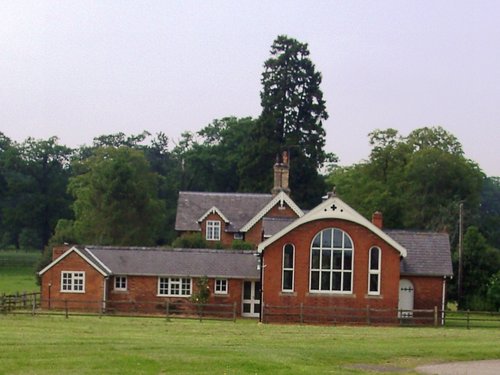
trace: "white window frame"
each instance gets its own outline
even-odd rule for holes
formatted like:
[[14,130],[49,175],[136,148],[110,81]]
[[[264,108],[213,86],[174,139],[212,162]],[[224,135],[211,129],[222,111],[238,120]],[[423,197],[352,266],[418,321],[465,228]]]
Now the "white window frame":
[[61,271],[60,288],[60,293],[85,293],[85,271]]
[[[330,227],[322,230],[315,235],[311,243],[310,250],[310,261],[309,284],[309,289],[310,293],[329,294],[345,294],[352,295],[354,288],[354,262],[355,250],[354,243],[348,233],[339,228]],[[327,289],[321,289],[322,285],[321,281],[322,273],[329,273],[329,281],[330,287]],[[341,266],[337,269],[334,268],[334,252],[341,252]],[[313,251],[319,251],[319,268],[313,268]],[[334,242],[334,238],[335,231],[339,231],[342,235],[341,245],[337,247]],[[340,274],[340,289],[333,289],[334,274]],[[323,252],[329,253],[330,263],[330,267],[323,267]],[[345,276],[350,272],[350,289],[344,291],[344,286]],[[318,289],[313,289],[313,273],[318,273]],[[330,230],[332,235],[329,246],[322,237]],[[351,262],[348,269],[345,262],[348,251],[351,253]],[[315,246],[315,240],[319,235],[319,246]],[[349,242],[351,247],[348,247],[347,242]]]
[[[282,291],[285,292],[293,292],[294,290],[294,280],[295,252],[295,247],[292,243],[288,243],[283,246],[282,261]],[[285,251],[288,246],[291,246],[292,250],[292,267],[285,267]],[[285,278],[285,272],[291,272],[292,276],[292,282],[291,289],[285,289],[285,284],[284,286]]]
[[221,295],[229,294],[228,293],[228,279],[222,279],[218,278],[220,279],[215,279],[214,286],[214,294]]
[[190,297],[192,292],[192,279],[183,277],[158,277],[157,286],[157,296],[168,297]]
[[211,241],[220,241],[221,237],[221,222],[216,220],[207,220],[206,225],[206,240]]
[[[368,295],[380,295],[381,285],[381,257],[382,253],[380,248],[377,246],[372,246],[369,250],[368,276]],[[372,269],[371,265],[372,261],[372,250],[377,250],[378,252],[378,261],[377,268]],[[375,291],[371,291],[371,276],[376,274],[377,278],[377,290]]]
[[114,276],[114,290],[117,291],[126,291],[128,287],[128,281],[127,276],[119,275],[118,276]]

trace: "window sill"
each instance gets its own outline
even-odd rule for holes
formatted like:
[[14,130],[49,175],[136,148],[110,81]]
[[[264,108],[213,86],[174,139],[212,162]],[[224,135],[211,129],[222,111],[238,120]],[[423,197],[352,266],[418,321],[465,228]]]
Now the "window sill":
[[128,293],[128,290],[126,289],[114,289],[113,288],[112,293],[117,294],[124,294]]
[[214,293],[214,297],[230,297],[230,294],[228,293]]
[[156,297],[166,297],[173,298],[171,297],[180,298],[189,298],[192,296],[190,295],[165,295],[157,294]]
[[85,294],[85,291],[75,291],[61,290],[60,293],[76,294]]
[[305,296],[312,297],[317,297],[336,298],[356,298],[356,294],[348,293],[339,293],[331,292],[327,293],[323,292],[309,292],[305,294],[307,295]]
[[383,299],[383,295],[377,294],[378,295],[372,294],[365,294],[365,298],[368,299]]
[[281,296],[287,296],[296,297],[297,295],[297,293],[292,291],[282,291],[278,294]]

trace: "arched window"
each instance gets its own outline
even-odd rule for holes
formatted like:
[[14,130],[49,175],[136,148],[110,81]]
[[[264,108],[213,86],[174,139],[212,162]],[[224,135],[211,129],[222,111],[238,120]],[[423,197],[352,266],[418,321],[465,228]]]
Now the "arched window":
[[310,276],[310,291],[327,293],[331,292],[344,293],[352,293],[353,267],[354,249],[352,240],[348,234],[342,230],[337,228],[329,228],[321,231],[314,238],[311,247]]
[[380,295],[380,282],[381,260],[381,252],[380,248],[376,247],[371,247],[369,253],[369,258],[368,281],[368,294],[373,295]]
[[293,291],[294,285],[294,245],[290,244],[286,244],[283,249],[283,266],[282,271],[283,269],[282,282],[282,290],[288,292]]

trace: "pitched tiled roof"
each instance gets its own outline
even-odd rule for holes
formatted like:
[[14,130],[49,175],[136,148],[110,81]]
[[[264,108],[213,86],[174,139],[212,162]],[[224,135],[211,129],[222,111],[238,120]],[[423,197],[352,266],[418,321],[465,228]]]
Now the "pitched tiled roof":
[[297,219],[298,218],[275,217],[264,217],[262,223],[264,232],[266,237],[272,236],[280,231]]
[[255,252],[249,251],[200,249],[172,249],[120,247],[97,247],[89,246],[85,249],[106,266],[115,275],[187,276],[197,277],[201,276],[231,278],[258,279],[260,274],[257,268],[258,258]]
[[225,193],[195,192],[180,192],[179,195],[175,228],[176,231],[200,231],[198,220],[210,209],[215,206],[231,223],[225,229],[229,232],[237,232],[268,204],[274,197],[270,194]]
[[399,230],[384,230],[387,234],[407,249],[407,256],[401,262],[400,270],[402,275],[442,276],[453,276],[449,238],[448,234],[444,233],[439,233]]

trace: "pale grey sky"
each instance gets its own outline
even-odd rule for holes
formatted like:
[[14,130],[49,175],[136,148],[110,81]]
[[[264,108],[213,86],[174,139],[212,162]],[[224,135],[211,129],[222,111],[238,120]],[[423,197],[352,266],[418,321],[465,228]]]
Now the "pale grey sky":
[[175,141],[184,130],[197,131],[215,119],[227,116],[258,116],[260,112],[261,73],[271,45],[278,34],[286,34],[309,44],[312,59],[323,76],[322,88],[330,117],[324,124],[327,135],[327,150],[337,154],[345,166],[367,158],[370,150],[367,134],[374,129],[396,128],[404,135],[419,127],[440,125],[459,138],[468,158],[475,160],[488,175],[500,176],[499,136],[500,102],[500,1],[339,1],[46,1],[0,0],[0,131],[18,142],[28,137],[45,138],[55,135],[67,146],[90,144],[95,136],[119,132],[136,134],[146,129],[153,133],[162,131]]

